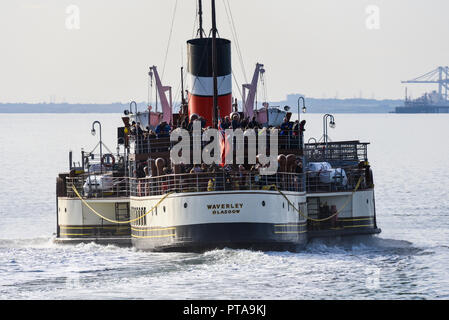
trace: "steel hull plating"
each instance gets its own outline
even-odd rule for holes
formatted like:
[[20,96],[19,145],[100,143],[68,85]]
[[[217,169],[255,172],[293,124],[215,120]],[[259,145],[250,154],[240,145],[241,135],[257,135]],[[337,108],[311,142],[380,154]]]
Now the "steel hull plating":
[[[112,220],[117,218],[117,207],[127,208],[127,219],[133,220],[133,224],[115,224],[104,220],[96,215],[78,199],[58,198],[58,235],[54,242],[65,244],[94,242],[101,244],[112,244],[122,246],[133,246],[140,250],[161,251],[203,251],[218,248],[241,248],[259,250],[282,250],[297,251],[302,249],[309,240],[316,238],[336,238],[351,236],[379,234],[380,230],[376,223],[374,189],[355,192],[342,192],[311,194],[292,192],[284,192],[289,201],[277,192],[261,190],[246,191],[186,193],[176,193],[168,195],[165,199],[161,196],[138,197],[109,199],[90,199],[88,204]],[[316,222],[321,218],[317,212],[323,204],[340,209],[336,218]],[[302,213],[307,213],[308,221]]]
[[306,230],[306,226],[291,225],[288,233],[284,234],[275,232],[282,229],[273,224],[253,223],[212,223],[210,224],[186,225],[172,228],[165,234],[156,235],[152,230],[133,231],[133,246],[141,250],[164,251],[201,251],[224,248],[263,250],[283,250],[296,251],[301,249],[307,243]]
[[[178,194],[170,196],[153,212],[132,225],[131,231],[133,246],[140,250],[163,251],[201,251],[218,248],[241,248],[261,250],[288,250],[295,251],[307,244],[307,223],[277,192],[263,191],[242,191],[238,192],[217,192]],[[131,197],[131,215],[141,212],[147,212],[159,201],[160,197],[132,198]],[[298,205],[305,206],[306,202],[305,194],[289,193],[290,199]]]
[[[130,229],[130,224],[118,224],[106,221],[92,212],[80,199],[63,197],[58,197],[58,224],[56,237],[54,241],[57,243],[68,244],[93,242],[101,244],[112,244],[122,246],[131,246]],[[110,220],[122,219],[129,220],[129,198],[99,198],[97,199],[90,199],[86,201],[90,206]]]

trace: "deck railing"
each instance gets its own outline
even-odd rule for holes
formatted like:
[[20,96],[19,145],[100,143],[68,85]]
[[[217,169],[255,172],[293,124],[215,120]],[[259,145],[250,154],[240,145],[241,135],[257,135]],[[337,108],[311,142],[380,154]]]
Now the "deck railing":
[[[165,152],[169,152],[172,147],[179,142],[170,142],[170,136],[166,134],[158,137],[156,136],[151,136],[146,133],[138,136],[134,135],[130,135],[131,153],[142,154],[147,154]],[[303,139],[303,132],[300,133],[296,130],[284,130],[278,129],[278,146],[280,151],[285,150],[300,150]],[[210,142],[208,141],[198,140],[201,141],[201,147],[203,147]],[[258,139],[260,129],[255,129],[255,138]],[[268,128],[267,133],[267,147],[269,144],[269,138],[270,132]],[[192,140],[192,134],[190,131],[190,137]],[[245,140],[245,146],[247,143],[246,138]]]
[[154,177],[140,178],[115,177],[102,175],[91,176],[83,175],[66,178],[67,197],[78,197],[73,189],[74,186],[81,196],[89,198],[114,197],[145,196],[163,195],[169,192],[188,192],[227,191],[252,190],[274,190],[315,193],[326,192],[338,192],[354,190],[360,178],[359,190],[372,187],[366,176],[365,169],[345,168],[344,173],[332,171],[308,172],[300,174],[292,173],[279,173],[272,175],[260,175],[257,171],[219,172],[205,172],[181,174],[172,174]]
[[340,142],[316,143],[306,143],[304,147],[304,154],[307,158],[307,162],[327,162],[343,164],[352,162],[367,161],[368,158],[367,153],[367,145],[370,143],[362,143],[358,141],[338,141]]

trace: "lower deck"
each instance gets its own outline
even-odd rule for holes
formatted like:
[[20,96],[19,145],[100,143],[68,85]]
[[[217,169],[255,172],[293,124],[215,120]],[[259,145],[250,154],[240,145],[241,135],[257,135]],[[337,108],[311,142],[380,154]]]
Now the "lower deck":
[[[374,189],[354,192],[313,193],[283,192],[271,190],[225,192],[221,191],[194,193],[176,193],[159,196],[135,197],[105,200],[88,200],[69,198],[59,199],[59,217],[57,243],[79,243],[93,242],[101,244],[112,244],[120,246],[135,246],[138,250],[159,251],[201,251],[219,248],[244,248],[258,250],[280,250],[299,251],[313,238],[335,238],[356,235],[369,235],[381,233],[376,221]],[[114,218],[128,223],[114,224]],[[111,219],[104,220],[100,214]]]

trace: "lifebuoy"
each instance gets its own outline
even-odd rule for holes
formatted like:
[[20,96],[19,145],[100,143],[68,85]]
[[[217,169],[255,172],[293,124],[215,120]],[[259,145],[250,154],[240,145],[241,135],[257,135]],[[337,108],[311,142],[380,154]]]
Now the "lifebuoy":
[[[104,154],[101,159],[101,164],[106,167],[110,167],[114,166],[115,162],[115,159],[113,155],[111,154]],[[110,157],[111,161],[110,163],[105,161],[108,157],[109,159]]]

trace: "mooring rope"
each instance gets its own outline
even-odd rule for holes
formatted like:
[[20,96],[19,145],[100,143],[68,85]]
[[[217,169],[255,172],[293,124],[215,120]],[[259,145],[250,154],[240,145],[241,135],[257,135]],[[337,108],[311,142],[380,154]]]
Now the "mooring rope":
[[72,190],[74,191],[77,196],[82,202],[84,204],[95,214],[105,220],[113,223],[122,224],[129,223],[142,219],[142,218],[150,213],[161,204],[163,200],[171,194],[174,192],[170,192],[166,194],[159,200],[157,204],[150,209],[150,210],[143,215],[131,220],[125,221],[119,221],[110,219],[104,216],[99,213],[88,204],[81,196],[75,186],[72,186]]

